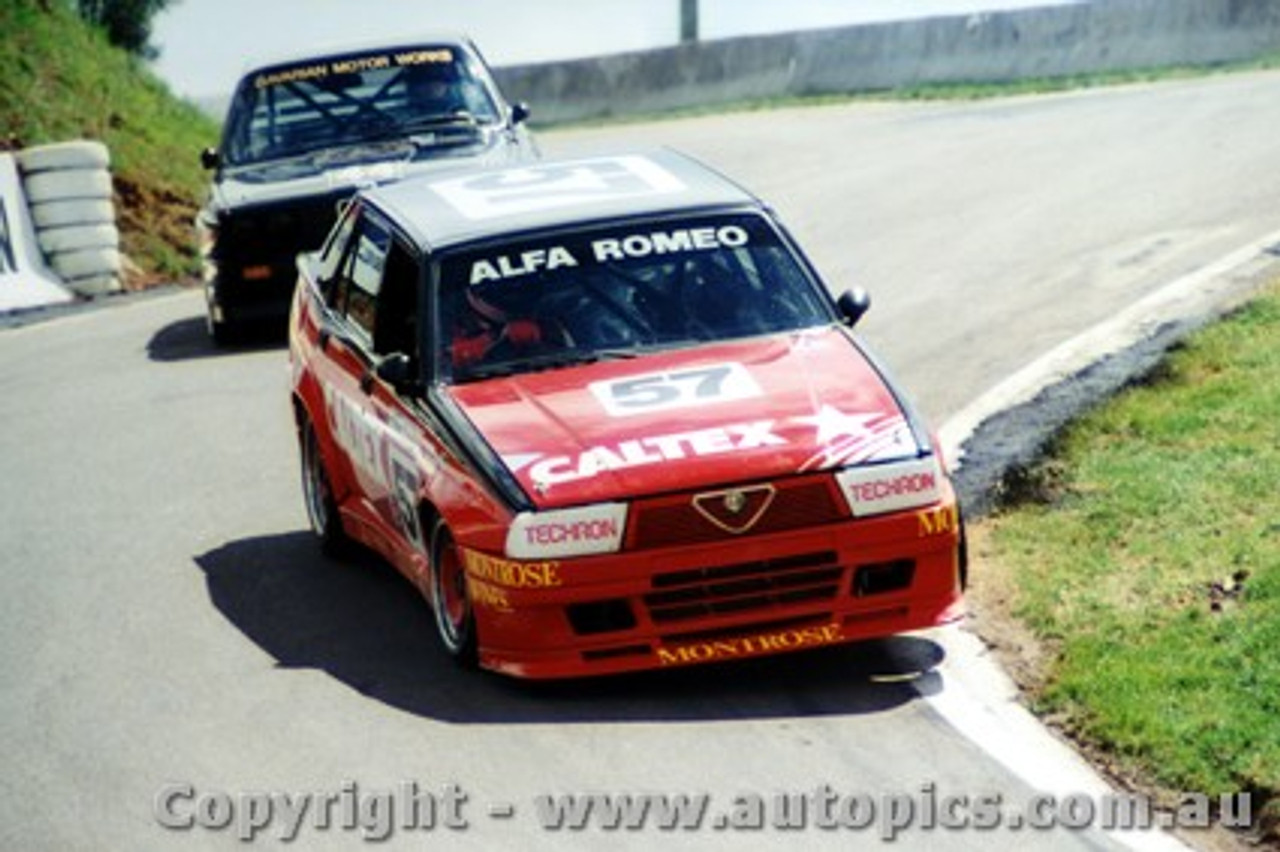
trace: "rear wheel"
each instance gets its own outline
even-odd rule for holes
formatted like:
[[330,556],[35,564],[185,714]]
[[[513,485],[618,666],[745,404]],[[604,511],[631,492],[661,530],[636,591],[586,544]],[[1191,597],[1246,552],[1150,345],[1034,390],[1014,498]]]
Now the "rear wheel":
[[339,555],[350,542],[344,531],[334,495],[331,481],[325,468],[315,429],[309,420],[304,420],[301,435],[301,478],[305,504],[312,529],[320,540],[322,549],[328,555]]
[[450,531],[443,521],[437,520],[432,533],[430,551],[432,604],[439,637],[446,652],[459,664],[468,667],[474,666],[477,660],[477,641],[474,614],[468,592],[464,567],[457,547]]

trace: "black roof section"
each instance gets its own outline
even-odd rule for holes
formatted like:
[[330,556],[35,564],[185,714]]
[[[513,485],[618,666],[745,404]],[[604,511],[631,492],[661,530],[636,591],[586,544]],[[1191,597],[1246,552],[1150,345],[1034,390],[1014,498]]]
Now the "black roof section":
[[614,153],[568,159],[546,159],[515,167],[474,167],[436,172],[368,189],[362,193],[400,225],[418,243],[432,250],[531,231],[605,222],[628,217],[717,208],[763,207],[762,202],[741,186],[693,158],[668,148],[634,152]]

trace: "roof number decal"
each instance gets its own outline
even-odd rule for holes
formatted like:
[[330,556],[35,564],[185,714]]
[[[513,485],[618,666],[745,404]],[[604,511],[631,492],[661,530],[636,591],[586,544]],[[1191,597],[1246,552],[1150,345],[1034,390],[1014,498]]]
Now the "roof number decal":
[[546,211],[596,202],[639,198],[682,191],[686,187],[678,178],[651,160],[640,156],[621,156],[563,165],[526,167],[439,181],[432,184],[432,189],[464,217],[471,220],[483,220],[538,211]]

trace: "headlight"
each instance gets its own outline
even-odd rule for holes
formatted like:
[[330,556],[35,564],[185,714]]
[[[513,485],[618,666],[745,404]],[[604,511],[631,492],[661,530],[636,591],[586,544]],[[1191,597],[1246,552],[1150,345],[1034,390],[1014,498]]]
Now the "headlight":
[[506,556],[515,559],[537,559],[568,557],[617,552],[621,547],[627,513],[627,504],[607,503],[583,507],[543,512],[523,512],[516,516],[509,529],[506,544]]
[[217,221],[207,218],[203,213],[197,217],[195,224],[198,248],[200,254],[207,257],[212,254],[218,239],[220,227]]
[[836,477],[852,514],[856,517],[864,517],[928,505],[941,499],[944,492],[944,475],[938,455],[932,454],[922,458],[899,462],[850,468],[837,472]]
[[207,284],[217,279],[218,266],[215,254],[219,233],[219,226],[209,221],[202,215],[196,220],[196,232],[199,254],[201,259],[202,281]]

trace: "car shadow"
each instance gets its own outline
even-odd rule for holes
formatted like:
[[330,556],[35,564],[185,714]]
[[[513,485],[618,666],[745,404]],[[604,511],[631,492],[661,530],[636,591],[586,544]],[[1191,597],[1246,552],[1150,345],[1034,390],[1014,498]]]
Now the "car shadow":
[[287,336],[278,323],[254,325],[237,330],[235,341],[221,345],[214,343],[208,332],[205,317],[203,315],[173,322],[157,330],[148,341],[147,353],[150,360],[163,363],[187,361],[281,348],[287,343]]
[[211,601],[229,621],[276,660],[279,667],[318,669],[372,699],[420,716],[457,723],[505,723],[682,721],[879,713],[941,690],[941,678],[936,669],[945,653],[939,644],[916,636],[902,636],[798,653],[680,669],[550,682],[520,680],[457,668],[438,646],[429,608],[415,589],[380,558],[365,551],[341,561],[324,557],[309,530],[232,542],[195,558],[205,574]]

